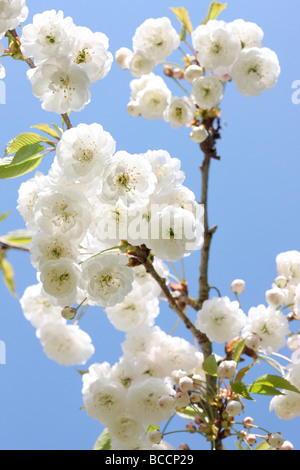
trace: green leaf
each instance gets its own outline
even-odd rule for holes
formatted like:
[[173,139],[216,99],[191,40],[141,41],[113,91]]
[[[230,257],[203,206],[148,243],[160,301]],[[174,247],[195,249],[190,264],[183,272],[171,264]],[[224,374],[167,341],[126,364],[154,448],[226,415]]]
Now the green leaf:
[[300,391],[287,380],[280,376],[268,374],[263,376],[262,376],[255,380],[253,384],[249,387],[253,388],[262,386],[267,387],[272,387],[278,389],[285,390],[293,392],[300,394]]
[[236,447],[237,445],[238,450],[242,451],[246,451],[245,450],[241,444],[239,442],[235,441]]
[[147,434],[151,433],[150,432],[159,430],[159,426],[149,425],[147,428]]
[[190,407],[186,407],[186,408],[181,410],[177,412],[177,415],[183,419],[189,420],[190,421],[194,421],[195,419],[196,414],[197,414],[195,410],[194,409]]
[[16,244],[25,245],[29,244],[34,234],[34,232],[24,229],[20,229],[8,233],[2,238],[8,242]]
[[57,131],[60,135],[63,135],[63,130],[55,124],[53,122],[52,125]]
[[239,363],[244,350],[245,346],[245,340],[242,339],[238,341],[234,347],[233,361],[234,360],[238,365]]
[[274,450],[268,443],[267,441],[263,441],[257,445],[254,450],[257,451],[263,451]]
[[48,124],[37,124],[39,125],[31,126],[31,128],[37,129],[58,140],[60,140],[61,136],[56,130],[51,128]]
[[237,375],[235,379],[235,382],[237,382],[243,379],[246,375],[256,363],[255,362],[246,367],[241,369],[240,370]]
[[34,159],[38,155],[45,150],[44,146],[41,145],[39,143],[27,145],[18,150],[12,160],[11,165],[13,165],[25,162]]
[[22,133],[14,139],[8,143],[5,150],[4,157],[11,155],[17,152],[22,148],[28,145],[36,144],[39,143],[47,141],[47,139],[35,133]]
[[170,8],[174,13],[182,25],[182,29],[180,37],[181,41],[185,41],[186,37],[186,33],[187,31],[190,35],[193,31],[193,28],[189,15],[188,11],[183,7],[180,7],[176,8]]
[[12,265],[3,257],[0,260],[0,269],[2,270],[4,283],[10,292],[14,297],[17,297],[16,290],[15,292],[14,272]]
[[260,384],[256,384],[248,387],[248,392],[250,393],[268,396],[276,396],[283,395],[283,393],[271,386]]
[[105,429],[100,436],[95,444],[93,449],[94,451],[107,450],[111,450],[111,436],[108,430],[109,429]]
[[245,384],[244,384],[241,380],[234,383],[230,383],[232,390],[238,395],[239,395],[244,398],[251,401],[255,401],[250,395]]
[[222,11],[227,8],[227,3],[223,4],[219,2],[213,1],[210,5],[208,13],[203,23],[201,24],[207,24],[208,22],[209,21],[217,18]]
[[38,155],[33,158],[24,162],[13,164],[13,158],[11,157],[2,159],[0,165],[0,179],[6,179],[15,178],[21,176],[30,172],[37,168],[40,163],[41,163],[42,157],[41,155]]
[[89,371],[87,370],[82,370],[76,369],[77,372],[82,376],[83,376],[89,373]]
[[202,365],[203,371],[208,375],[214,376],[217,377],[218,375],[218,365],[214,354],[213,354],[205,360]]
[[3,213],[0,217],[0,222],[4,221],[10,214],[10,212],[5,212],[7,213]]

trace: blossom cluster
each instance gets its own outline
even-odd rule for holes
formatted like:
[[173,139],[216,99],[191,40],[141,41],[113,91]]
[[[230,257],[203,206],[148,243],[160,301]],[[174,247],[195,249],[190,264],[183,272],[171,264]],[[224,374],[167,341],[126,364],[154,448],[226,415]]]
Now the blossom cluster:
[[61,114],[67,113],[71,110],[80,112],[90,101],[91,97],[90,88],[92,84],[106,77],[110,70],[113,60],[112,54],[108,51],[109,41],[105,34],[98,32],[94,33],[89,28],[75,25],[71,17],[65,17],[62,11],[49,10],[34,16],[33,23],[25,26],[22,31],[21,44],[21,51],[26,58],[34,58],[36,67],[28,71],[27,75],[32,85],[34,95],[41,100],[43,109]]
[[22,184],[19,191],[18,208],[33,236],[30,247],[32,264],[37,269],[42,295],[61,308],[75,304],[97,305],[105,308],[109,319],[117,328],[126,331],[133,325],[144,324],[151,326],[158,313],[158,299],[149,299],[141,280],[146,273],[143,266],[132,268],[128,266],[129,262],[128,255],[119,251],[122,245],[132,249],[136,246],[146,245],[153,253],[157,270],[165,277],[164,261],[175,261],[199,248],[202,240],[202,208],[195,200],[195,195],[183,185],[184,175],[180,168],[180,161],[162,150],[148,152],[138,155],[131,155],[123,151],[116,152],[115,140],[98,124],[82,124],[64,132],[56,150],[56,156],[47,176],[38,172],[35,177]]
[[[133,51],[123,47],[116,52],[116,60],[122,69],[129,70],[135,78],[131,83],[131,94],[128,110],[132,117],[142,116],[147,119],[165,119],[172,127],[193,126],[190,137],[199,144],[209,136],[197,123],[199,113],[219,106],[224,96],[224,87],[227,82],[233,81],[240,92],[246,96],[259,96],[262,91],[274,88],[280,73],[280,67],[276,53],[262,45],[264,33],[258,25],[240,19],[229,23],[215,19],[199,26],[191,33],[192,46],[195,56],[185,54],[185,66],[174,67],[167,59],[180,45],[180,38],[168,18],[147,19],[138,29],[133,38]],[[173,96],[164,79],[152,72],[157,64],[163,64],[165,75],[176,79],[179,84],[184,79],[192,88],[190,92],[181,86],[185,91],[187,96],[181,97]]]

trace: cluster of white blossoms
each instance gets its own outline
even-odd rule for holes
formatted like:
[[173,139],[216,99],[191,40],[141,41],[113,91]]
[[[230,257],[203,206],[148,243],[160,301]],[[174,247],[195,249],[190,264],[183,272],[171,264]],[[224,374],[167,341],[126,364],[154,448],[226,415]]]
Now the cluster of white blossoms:
[[[28,9],[26,5],[25,0],[0,0],[0,40],[4,37],[7,32],[16,28],[18,25],[26,20],[28,15]],[[5,69],[0,60],[0,79],[3,79],[5,76]],[[0,58],[4,52],[4,47],[2,43],[0,43]]]
[[170,336],[165,333],[157,326],[150,327],[145,324],[139,324],[128,331],[122,349],[124,354],[118,362],[112,366],[106,362],[92,365],[83,377],[83,400],[87,414],[107,427],[111,437],[112,450],[155,450],[174,449],[171,445],[162,440],[162,434],[158,431],[151,433],[147,433],[148,426],[159,426],[164,421],[172,417],[176,412],[176,407],[186,408],[194,398],[190,392],[197,389],[193,382],[204,380],[205,376],[202,369],[203,356],[188,342],[182,338]]
[[[192,46],[195,51],[195,56],[185,55],[185,66],[180,65],[176,68],[165,60],[180,46],[180,38],[172,26],[169,18],[147,19],[142,25],[137,28],[133,41],[133,51],[123,47],[116,52],[116,60],[123,70],[129,70],[136,79],[131,82],[131,94],[128,110],[131,116],[135,117],[142,116],[147,119],[165,119],[174,129],[183,126],[192,126],[191,138],[199,144],[209,136],[198,124],[199,111],[209,110],[218,107],[224,96],[224,84],[230,81],[234,82],[241,93],[246,96],[259,96],[262,91],[274,88],[280,74],[280,68],[277,56],[274,52],[262,45],[263,33],[262,29],[254,23],[238,20],[228,23],[214,19],[200,25],[191,34]],[[163,64],[165,75],[180,81],[185,79],[188,85],[192,86],[191,92],[184,87],[187,96],[181,97],[173,96],[163,79],[152,72],[156,64]]]
[[[47,176],[38,172],[35,177],[22,184],[19,191],[18,209],[33,234],[30,247],[32,264],[37,270],[42,296],[61,309],[78,304],[104,307],[109,320],[116,328],[127,332],[141,325],[152,327],[159,312],[158,297],[161,291],[142,266],[130,267],[128,256],[120,252],[119,246],[127,242],[128,248],[145,245],[154,255],[154,265],[160,275],[166,280],[168,272],[163,261],[176,261],[200,248],[202,240],[202,221],[203,209],[195,200],[195,195],[183,185],[184,175],[180,168],[180,161],[162,150],[148,152],[138,155],[131,155],[124,151],[116,152],[115,139],[98,124],[82,124],[64,132],[57,146],[55,158]],[[55,330],[47,326],[47,334],[41,334],[42,344],[47,343]],[[63,338],[63,326],[59,336]]]
[[29,70],[27,74],[33,88],[33,94],[41,100],[43,109],[61,114],[67,113],[71,110],[80,112],[91,100],[90,88],[91,84],[100,80],[107,76],[113,61],[113,55],[108,51],[109,41],[105,34],[98,32],[94,33],[88,28],[75,25],[71,17],[65,17],[62,11],[49,10],[34,16],[33,23],[25,26],[22,31],[21,44],[21,51],[26,58],[34,58],[36,67]]

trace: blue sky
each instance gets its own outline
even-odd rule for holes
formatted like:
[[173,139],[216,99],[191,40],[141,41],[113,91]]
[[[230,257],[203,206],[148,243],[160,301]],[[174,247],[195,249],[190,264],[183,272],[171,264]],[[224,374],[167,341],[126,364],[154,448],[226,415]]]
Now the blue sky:
[[[270,288],[276,274],[275,258],[278,253],[289,250],[300,250],[299,191],[299,141],[300,106],[292,103],[292,82],[300,79],[298,1],[276,2],[270,0],[245,2],[229,0],[227,9],[221,17],[227,22],[240,18],[258,23],[265,32],[264,44],[277,52],[282,70],[277,87],[258,98],[246,98],[240,95],[233,84],[228,86],[222,106],[223,139],[218,147],[222,160],[212,164],[209,204],[210,223],[219,227],[213,242],[210,269],[210,282],[219,288],[223,295],[230,295],[230,284],[234,278],[243,278],[246,282],[246,290],[241,299],[245,310],[264,302],[265,291]],[[101,431],[101,426],[82,412],[81,379],[74,368],[66,369],[47,359],[31,325],[24,319],[17,300],[10,297],[1,282],[0,340],[5,341],[7,349],[7,364],[0,367],[0,449],[90,449]],[[109,76],[92,87],[92,101],[83,112],[71,115],[73,124],[98,122],[116,139],[117,149],[135,153],[144,152],[150,149],[165,149],[174,157],[180,158],[186,175],[186,184],[199,198],[201,156],[197,146],[190,141],[186,129],[173,130],[164,122],[130,118],[125,107],[129,99],[129,84],[131,77],[114,63]],[[115,3],[91,0],[84,9],[80,0],[32,0],[27,2],[30,10],[29,21],[34,14],[49,9],[61,9],[73,18],[75,23],[108,34],[112,53],[122,46],[131,47],[131,40],[136,28],[147,18],[169,16],[178,32],[181,26],[168,7],[183,6],[188,9],[194,26],[200,24],[207,12],[209,1],[196,2],[184,0],[178,4],[157,0],[150,2],[115,0]],[[59,116],[42,111],[38,100],[33,97],[30,84],[26,79],[27,64],[5,59],[6,72],[7,105],[0,105],[0,149],[4,149],[7,142],[21,132],[28,131],[31,125],[43,122],[60,124]],[[90,334],[96,349],[95,355],[90,362],[117,361],[121,353],[120,345],[123,335],[113,329],[100,309],[90,309],[82,321],[81,327]],[[246,412],[259,419],[262,426],[274,431],[280,431],[300,449],[299,418],[291,422],[283,422],[267,412],[269,399],[261,399]],[[1,224],[1,234],[25,226],[15,208],[18,189],[25,177],[15,180],[1,181],[0,213],[11,210],[11,216]],[[15,268],[17,289],[20,297],[27,286],[36,283],[36,274],[26,254],[11,252],[8,258]],[[187,259],[186,266],[192,295],[196,295],[199,252]],[[176,321],[174,314],[163,307],[158,323],[168,331]],[[46,172],[51,162],[49,160],[42,163],[41,170]],[[175,94],[181,94],[180,90],[169,84]],[[182,328],[178,333],[190,338]],[[261,366],[257,373],[265,373],[266,369]]]

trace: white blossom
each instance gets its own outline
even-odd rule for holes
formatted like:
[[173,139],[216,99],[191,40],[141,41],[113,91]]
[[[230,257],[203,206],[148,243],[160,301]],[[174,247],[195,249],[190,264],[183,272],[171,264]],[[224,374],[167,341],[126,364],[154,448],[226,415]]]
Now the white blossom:
[[204,76],[204,72],[203,68],[198,65],[194,64],[193,65],[189,65],[186,69],[184,73],[184,77],[191,85],[195,79],[200,77]]
[[134,415],[125,414],[117,417],[117,418],[114,422],[109,425],[109,431],[112,437],[112,440],[115,440],[131,446],[135,445],[137,441],[141,438],[146,437],[146,432],[145,427],[139,422],[138,416]]
[[134,279],[132,270],[127,265],[129,260],[125,256],[113,254],[103,254],[89,259],[84,262],[82,266],[82,283],[83,287],[86,291],[89,303],[92,305],[96,305],[106,307],[111,307],[123,301],[132,289],[133,278]]
[[42,294],[50,298],[51,302],[55,305],[64,306],[71,305],[77,301],[79,280],[81,274],[78,266],[71,261],[66,259],[62,259],[57,261],[48,261],[39,268],[41,269],[40,276],[40,280],[43,286]]
[[179,47],[180,43],[180,39],[178,34],[172,26],[171,22],[168,18],[164,17],[163,18],[153,19],[152,18],[148,19],[141,25],[137,29],[133,39],[133,47],[134,51],[142,51],[152,59],[156,64],[164,61],[167,57],[171,55],[173,51]]
[[295,392],[285,391],[283,395],[276,396],[271,400],[270,407],[270,411],[274,410],[277,417],[283,420],[290,420],[295,418],[300,415],[300,395]]
[[198,106],[203,109],[210,109],[218,105],[222,101],[224,93],[223,83],[216,77],[211,75],[209,76],[201,77],[194,80],[193,85],[192,96]]
[[248,314],[247,323],[241,335],[246,339],[248,335],[255,335],[259,341],[259,346],[268,352],[268,353],[275,352],[282,348],[286,343],[286,337],[289,333],[289,329],[288,320],[281,311],[275,310],[271,307],[266,307],[262,305],[250,309]]
[[75,128],[67,130],[63,135],[58,145],[56,154],[58,163],[65,174],[68,180],[77,180],[84,183],[92,181],[101,174],[105,164],[110,157],[114,154],[115,150],[116,144],[110,133],[104,131],[101,125],[95,123],[90,125],[84,124],[80,124]]
[[43,232],[39,232],[33,236],[30,245],[30,256],[32,265],[38,269],[42,265],[49,261],[56,261],[65,258],[69,259],[75,262],[78,260],[79,252],[77,246],[68,239],[70,238],[63,236],[54,236],[48,235]]
[[63,114],[68,113],[70,110],[75,111],[81,111],[90,102],[91,96],[89,88],[91,83],[85,71],[77,64],[72,63],[72,61],[64,56],[59,56],[42,62],[38,67],[31,69],[27,72],[27,76],[32,85],[33,94],[42,101],[42,108],[47,111]]
[[22,183],[19,189],[19,193],[18,202],[17,208],[24,220],[28,229],[31,230],[37,230],[38,226],[35,220],[34,213],[34,208],[39,198],[42,191],[48,184],[48,177],[43,174],[39,172],[36,172],[35,176]]
[[72,33],[75,26],[71,17],[64,18],[64,13],[61,11],[50,10],[42,13],[34,15],[32,24],[27,25],[22,29],[21,50],[25,57],[33,57],[38,61],[40,61],[61,55],[67,56],[71,51],[73,46],[74,40]]
[[28,9],[26,5],[25,0],[0,0],[0,40],[4,36],[7,31],[15,29],[19,24],[27,19],[28,13]]
[[231,28],[231,30],[239,36],[243,48],[256,47],[261,47],[264,34],[263,30],[256,24],[252,22],[247,22],[241,19],[237,19],[227,25]]
[[240,334],[240,332],[246,321],[246,317],[240,307],[238,301],[231,302],[228,297],[223,297],[219,298],[215,297],[204,302],[202,308],[198,313],[197,317],[196,326],[199,330],[207,335],[210,340],[219,343],[228,342],[230,341]]
[[234,32],[230,26],[223,21],[215,20],[211,20],[205,25],[198,26],[192,33],[192,39],[193,45],[197,53],[197,58],[200,65],[209,71],[212,71],[218,67],[223,66],[228,66],[232,65],[238,56],[241,49],[241,42],[239,36]]
[[121,69],[126,70],[128,69],[128,61],[129,57],[134,53],[131,50],[125,47],[121,47],[123,48],[118,49],[115,54],[115,58],[117,63],[120,67]]
[[272,89],[276,84],[280,74],[280,65],[276,53],[268,48],[251,47],[253,48],[249,48],[243,49],[233,66],[231,71],[231,75],[239,91],[246,96],[259,96],[263,91]]
[[153,59],[147,55],[142,51],[136,51],[136,52],[130,55],[127,59],[127,67],[130,71],[133,76],[138,78],[144,75],[151,73],[155,66],[155,63]]
[[45,354],[51,359],[64,366],[83,365],[89,360],[94,353],[94,348],[91,342],[90,336],[85,332],[79,329],[79,327],[74,325],[61,325],[53,323],[48,323],[39,330],[39,335]]
[[40,328],[47,323],[58,323],[65,324],[65,320],[61,317],[61,307],[54,306],[49,300],[49,299],[42,295],[41,291],[43,286],[40,283],[35,285],[30,286],[25,290],[20,302],[25,318],[36,328]]
[[92,83],[99,81],[107,76],[111,68],[113,60],[112,54],[108,51],[109,45],[109,41],[106,35],[100,32],[93,33],[89,28],[78,26],[72,30],[72,35],[74,39],[74,44],[71,53],[72,60],[74,64],[78,64],[86,73]]
[[173,96],[169,105],[166,109],[164,113],[164,119],[166,122],[170,122],[171,127],[176,129],[189,123],[193,120],[194,114],[194,105],[191,99],[187,97],[180,98]]
[[103,172],[103,186],[101,195],[103,200],[111,204],[120,200],[128,208],[133,209],[147,205],[149,201],[150,196],[154,191],[157,181],[155,174],[152,171],[151,165],[143,155],[131,155],[124,151],[119,151],[113,156],[105,166]]
[[162,77],[151,73],[140,78],[131,81],[130,88],[131,86],[131,98],[130,96],[131,103],[135,102],[139,109],[139,114],[145,118],[150,120],[159,118],[163,118],[163,115],[167,107],[171,100],[172,94]]
[[169,395],[173,396],[175,393],[170,382],[166,379],[154,378],[152,377],[133,384],[128,391],[128,409],[131,414],[135,414],[137,409],[140,422],[146,425],[159,425],[162,421],[170,418],[174,412],[173,410],[165,409],[159,405],[159,400],[162,396]]

